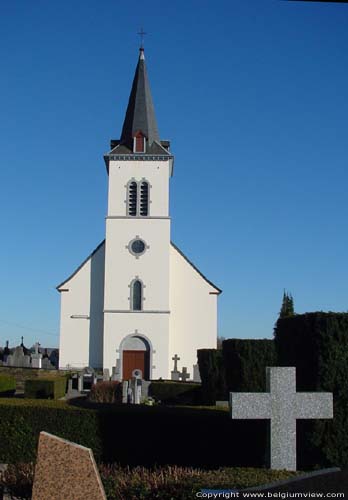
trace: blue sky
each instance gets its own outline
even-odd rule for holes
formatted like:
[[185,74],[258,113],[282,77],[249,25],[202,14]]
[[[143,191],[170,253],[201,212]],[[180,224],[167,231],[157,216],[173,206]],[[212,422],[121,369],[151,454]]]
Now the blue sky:
[[104,237],[107,179],[103,158],[111,138],[119,138],[140,44],[136,33],[142,25],[146,32],[145,53],[161,138],[171,140],[176,167],[171,184],[172,239],[204,273],[223,290],[219,307],[219,334],[225,337],[271,338],[284,287],[293,294],[297,313],[318,310],[346,311],[348,307],[347,235],[348,25],[348,5],[267,0],[164,1],[69,0],[6,0],[1,4],[0,31],[0,148],[1,216],[0,277],[0,346],[9,338],[11,345],[18,344],[22,334],[28,346],[37,340],[43,345],[58,346],[59,296],[54,287],[69,275]]

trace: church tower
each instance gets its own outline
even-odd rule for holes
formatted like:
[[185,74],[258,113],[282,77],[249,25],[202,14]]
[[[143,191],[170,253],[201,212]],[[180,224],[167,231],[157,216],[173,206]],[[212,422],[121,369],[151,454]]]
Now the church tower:
[[59,366],[63,369],[90,367],[107,369],[119,380],[129,379],[135,369],[140,369],[144,379],[200,380],[197,365],[197,349],[216,347],[217,331],[217,298],[221,290],[205,277],[202,273],[170,239],[169,182],[172,175],[174,158],[169,149],[169,142],[160,139],[146,68],[143,48],[141,47],[120,139],[111,141],[111,150],[104,156],[108,175],[108,203],[105,238],[71,275],[56,288],[61,294],[60,337],[60,353]]
[[145,62],[144,49],[141,47],[120,140],[111,140],[111,150],[105,157],[108,174],[108,208],[106,221],[103,350],[103,367],[110,369],[116,365],[116,375],[120,380],[129,378],[134,368],[141,369],[145,379],[167,378],[170,371],[169,332],[170,298],[170,241],[169,182],[173,168],[173,157],[169,150],[169,142],[160,140]]

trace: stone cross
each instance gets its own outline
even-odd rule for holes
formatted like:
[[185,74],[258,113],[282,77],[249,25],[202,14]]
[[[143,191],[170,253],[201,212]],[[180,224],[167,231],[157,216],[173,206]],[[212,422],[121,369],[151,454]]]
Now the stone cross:
[[174,362],[174,370],[172,371],[176,372],[178,371],[177,367],[177,363],[180,359],[176,353],[172,359]]
[[296,367],[270,367],[266,368],[267,393],[230,393],[231,419],[271,419],[271,469],[277,469],[296,470],[296,419],[333,419],[333,393],[318,393],[296,392]]
[[41,343],[37,342],[35,344],[35,354],[39,354],[39,348],[40,344]]
[[190,375],[191,374],[187,373],[187,367],[183,367],[180,376],[182,380],[182,381],[186,382],[185,381],[190,378]]

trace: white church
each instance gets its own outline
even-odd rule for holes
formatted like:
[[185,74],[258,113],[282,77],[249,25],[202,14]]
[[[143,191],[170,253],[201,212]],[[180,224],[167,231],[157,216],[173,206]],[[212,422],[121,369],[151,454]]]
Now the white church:
[[180,357],[179,367],[186,367],[191,379],[197,379],[197,349],[217,347],[217,297],[222,291],[205,277],[171,240],[171,219],[169,213],[169,181],[173,173],[174,158],[168,140],[160,140],[146,68],[143,48],[141,47],[120,140],[111,140],[111,151],[104,156],[108,175],[108,202],[105,239],[70,276],[56,288],[61,294],[60,335],[60,369],[89,367],[108,369],[118,380],[129,379],[134,369],[141,369],[144,379],[170,379],[174,357]]

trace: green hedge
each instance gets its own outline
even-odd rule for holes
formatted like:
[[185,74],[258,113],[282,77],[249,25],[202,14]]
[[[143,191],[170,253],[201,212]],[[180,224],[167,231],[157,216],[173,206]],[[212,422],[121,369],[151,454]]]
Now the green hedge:
[[348,466],[348,313],[333,313],[315,312],[277,320],[275,331],[275,341],[281,366],[296,366],[297,391],[327,391],[333,393],[334,403],[334,420],[298,420],[298,436],[299,448],[298,459],[299,467],[304,468],[319,464],[323,466],[335,465],[343,468]]
[[201,394],[201,384],[193,383],[169,381],[157,381],[155,382],[151,382],[149,389],[149,396],[153,397],[157,400],[159,400],[163,403],[172,404],[201,404],[202,397]]
[[214,404],[218,400],[228,400],[228,394],[226,390],[224,366],[223,365],[222,351],[215,349],[201,349],[197,351],[199,369],[202,383],[202,398],[204,404]]
[[29,379],[25,381],[24,392],[25,398],[38,399],[58,399],[64,396],[66,392],[66,386],[67,382],[66,377],[54,377],[56,378],[36,379]]
[[[45,431],[91,448],[97,460],[106,463],[116,462],[122,465],[135,465],[154,466],[154,459],[157,464],[176,464],[186,466],[208,467],[231,466],[264,466],[264,454],[266,438],[266,423],[262,421],[253,422],[233,421],[226,411],[188,407],[177,407],[130,405],[117,405],[89,404],[92,409],[69,406],[66,402],[58,401],[15,399],[0,399],[0,463],[10,463],[35,461],[39,432]],[[148,446],[139,445],[139,432],[134,432],[134,428],[139,430]],[[84,404],[76,400],[76,404]]]
[[2,397],[6,397],[10,396],[14,394],[16,390],[16,382],[14,377],[6,375],[0,375],[0,396]]
[[65,402],[55,401],[20,399],[0,399],[0,440],[1,444],[0,451],[0,462],[5,463],[28,462],[35,461],[39,434],[41,431],[45,431],[93,449],[97,459],[101,457],[101,441],[98,431],[97,413],[92,411],[68,406]]
[[274,340],[264,339],[230,339],[223,341],[222,348],[223,361],[225,372],[226,384],[229,392],[233,391],[242,392],[266,392],[266,387],[265,368],[268,366],[277,366],[277,358]]

